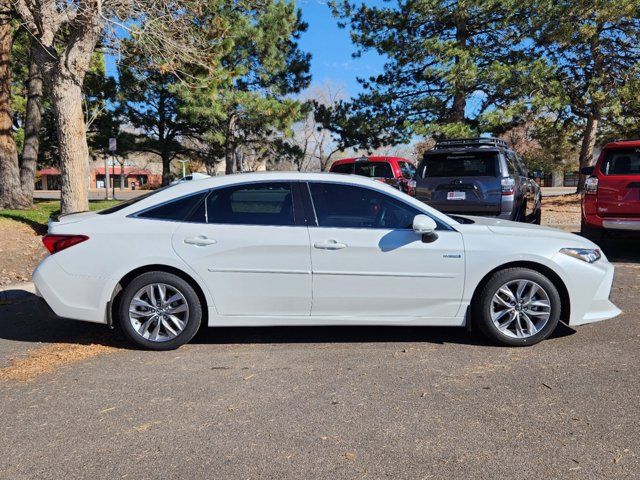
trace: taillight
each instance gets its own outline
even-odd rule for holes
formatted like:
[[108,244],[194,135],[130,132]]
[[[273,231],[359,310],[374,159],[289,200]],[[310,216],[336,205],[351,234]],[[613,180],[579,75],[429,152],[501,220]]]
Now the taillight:
[[83,242],[89,239],[89,237],[84,235],[65,235],[47,234],[42,239],[45,248],[52,254],[56,253]]
[[598,178],[596,177],[590,177],[586,179],[585,184],[585,189],[584,187],[585,194],[597,194],[598,188]]
[[502,178],[501,181],[501,191],[502,195],[510,195],[514,194],[515,188],[515,180],[512,178]]

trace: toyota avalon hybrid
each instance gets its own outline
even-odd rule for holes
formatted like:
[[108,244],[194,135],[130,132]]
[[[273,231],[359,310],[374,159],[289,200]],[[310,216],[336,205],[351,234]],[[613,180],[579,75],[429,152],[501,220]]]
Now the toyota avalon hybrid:
[[534,344],[551,335],[559,321],[575,326],[608,319],[621,313],[608,299],[615,270],[595,244],[584,238],[554,229],[484,217],[447,216],[392,187],[370,179],[353,175],[274,172],[225,176],[182,183],[99,212],[67,215],[51,221],[43,243],[51,253],[33,272],[37,292],[58,316],[110,325],[117,323],[131,340],[148,349],[171,350],[189,341],[203,323],[209,326],[394,325],[473,326],[498,345],[521,346]]

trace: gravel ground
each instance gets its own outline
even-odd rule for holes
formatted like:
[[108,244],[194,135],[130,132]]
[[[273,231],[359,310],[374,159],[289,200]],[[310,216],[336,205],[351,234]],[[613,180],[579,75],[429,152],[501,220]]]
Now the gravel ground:
[[31,226],[11,219],[0,217],[0,286],[29,281],[32,273],[36,266],[47,254],[46,250],[42,244],[40,235],[36,234]]
[[552,226],[580,226],[581,206],[580,202],[582,198],[577,194],[570,195],[565,195],[549,197],[543,197],[542,204],[542,224]]
[[612,320],[575,329],[561,326],[552,339],[526,349],[496,348],[462,329],[422,328],[303,328],[203,329],[190,344],[174,352],[157,353],[132,350],[119,334],[101,326],[52,318],[37,312],[32,298],[5,292],[0,298],[0,435],[0,479],[61,478],[357,478],[638,478],[640,474],[640,385],[637,372],[640,367],[640,259],[635,241],[606,246],[606,254],[618,264],[612,299],[626,313]]

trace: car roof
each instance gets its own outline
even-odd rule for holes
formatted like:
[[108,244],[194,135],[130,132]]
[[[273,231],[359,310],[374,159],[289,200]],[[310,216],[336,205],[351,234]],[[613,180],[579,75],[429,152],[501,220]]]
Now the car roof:
[[431,149],[425,152],[424,156],[430,155],[434,155],[443,153],[447,154],[456,153],[461,153],[468,152],[472,153],[481,152],[498,152],[509,151],[513,149],[503,147],[495,146],[487,146],[485,147],[471,147],[465,148],[457,147],[447,148]]
[[606,144],[604,148],[606,149],[613,148],[631,148],[640,147],[640,139],[630,139],[626,140],[622,139],[618,139],[620,140],[615,140]]
[[403,157],[389,156],[362,156],[358,157],[351,157],[338,160],[332,163],[332,166],[335,165],[354,163],[358,161],[364,161],[365,157],[367,161],[372,162],[378,162],[401,161],[411,163],[415,163],[411,160]]

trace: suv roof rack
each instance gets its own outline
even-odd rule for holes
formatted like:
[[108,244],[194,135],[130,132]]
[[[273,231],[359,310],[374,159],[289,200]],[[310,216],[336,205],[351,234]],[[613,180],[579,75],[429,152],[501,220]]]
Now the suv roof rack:
[[454,139],[438,140],[433,148],[436,150],[459,148],[465,148],[486,146],[493,147],[509,148],[506,141],[498,138],[489,137],[487,138],[470,138]]

